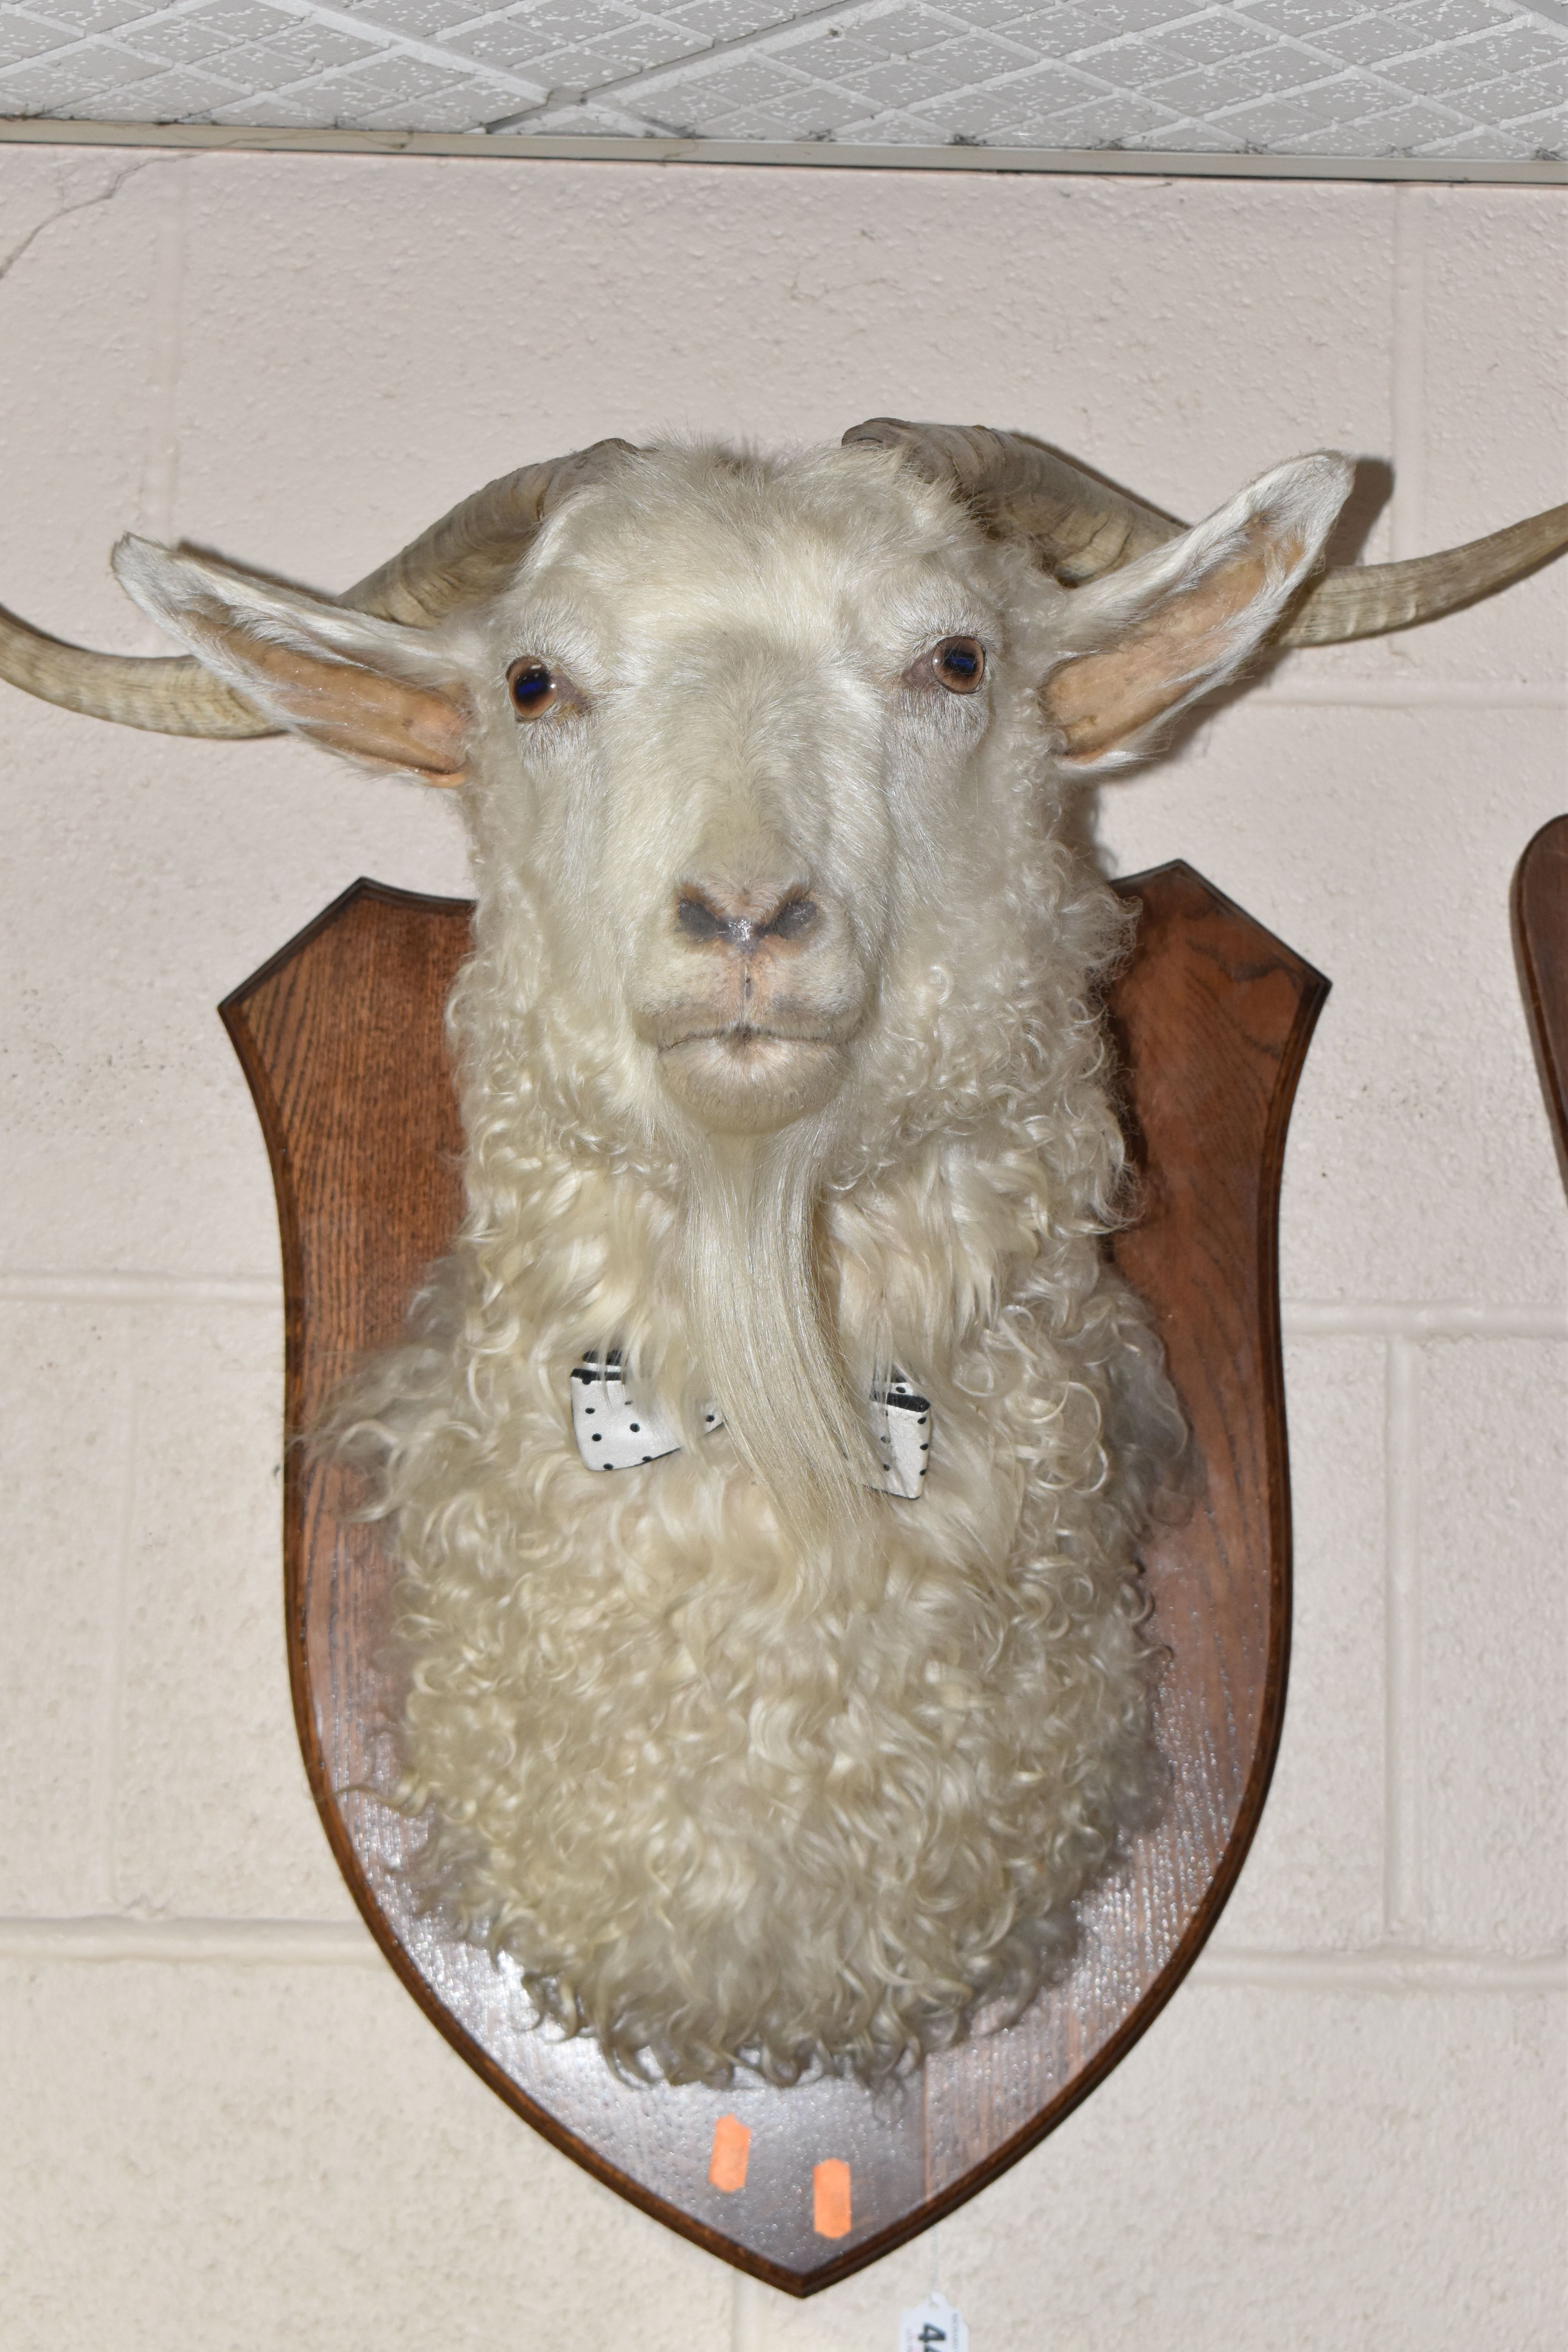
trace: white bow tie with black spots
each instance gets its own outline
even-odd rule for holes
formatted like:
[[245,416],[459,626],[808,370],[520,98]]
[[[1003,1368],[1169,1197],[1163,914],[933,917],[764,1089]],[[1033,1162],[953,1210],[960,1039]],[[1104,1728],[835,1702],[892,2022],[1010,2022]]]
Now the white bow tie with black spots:
[[[614,1349],[584,1356],[571,1371],[571,1390],[574,1433],[583,1463],[592,1471],[631,1470],[681,1450],[679,1440],[654,1412],[633,1400],[621,1379],[621,1353]],[[931,1406],[898,1371],[874,1390],[868,1402],[868,1426],[884,1475],[875,1487],[904,1500],[921,1497],[930,1459],[932,1423]],[[716,1408],[704,1409],[709,1430],[723,1426]]]

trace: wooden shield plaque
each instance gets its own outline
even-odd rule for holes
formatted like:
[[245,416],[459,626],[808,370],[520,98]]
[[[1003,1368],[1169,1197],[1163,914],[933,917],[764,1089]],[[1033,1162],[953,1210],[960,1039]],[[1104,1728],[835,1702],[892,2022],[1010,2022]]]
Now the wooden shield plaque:
[[1564,1181],[1568,1185],[1568,815],[1551,820],[1531,839],[1521,859],[1513,879],[1510,910],[1517,962],[1543,1096]]
[[[1084,1907],[1081,1952],[1070,1975],[1011,2029],[939,2056],[892,2093],[831,2079],[790,2089],[628,2087],[611,2075],[594,2043],[533,2030],[510,1965],[444,1937],[412,1906],[397,1864],[416,1830],[374,1793],[390,1786],[395,1696],[378,1659],[390,1571],[374,1531],[355,1523],[350,1476],[290,1446],[285,1505],[286,1626],[299,1737],[328,1836],[362,1912],[401,1979],[455,2047],[521,2116],[610,2186],[713,2252],[797,2295],[841,2279],[945,2213],[1040,2140],[1127,2053],[1192,1964],[1231,1889],[1260,1815],[1282,1723],[1289,1632],[1289,1519],[1276,1273],[1277,1201],[1289,1108],[1327,982],[1187,867],[1178,863],[1117,886],[1142,903],[1136,953],[1110,1003],[1126,1078],[1128,1127],[1144,1172],[1144,1215],[1115,1245],[1122,1268],[1154,1307],[1194,1438],[1196,1501],[1145,1553],[1158,1630],[1170,1653],[1158,1719],[1172,1786],[1162,1821]],[[468,943],[469,906],[358,882],[221,1007],[255,1096],[277,1180],[287,1294],[287,1424],[306,1430],[353,1358],[398,1339],[408,1297],[459,1220],[461,1139],[443,1047],[442,1004]]]

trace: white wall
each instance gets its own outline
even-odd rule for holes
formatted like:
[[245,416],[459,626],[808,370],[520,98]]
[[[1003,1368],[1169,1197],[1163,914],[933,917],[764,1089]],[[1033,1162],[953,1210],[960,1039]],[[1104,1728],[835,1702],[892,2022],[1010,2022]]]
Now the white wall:
[[[1410,637],[1294,658],[1272,685],[1223,711],[1177,763],[1104,795],[1106,853],[1125,869],[1184,855],[1333,977],[1291,1134],[1282,1235],[1298,1523],[1299,1638],[1284,1754],[1261,1837],[1208,1958],[1114,2077],[1054,2137],[937,2233],[804,2306],[745,2282],[616,2200],[528,2131],[451,2055],[374,1956],[329,1861],[293,1745],[279,1627],[278,1239],[264,1148],[215,1003],[359,872],[439,892],[465,885],[456,822],[440,797],[349,775],[290,743],[203,747],[130,736],[5,694],[5,1132],[0,1185],[5,1530],[0,1974],[8,2119],[0,2145],[4,2346],[309,2352],[515,2344],[527,2352],[893,2352],[898,2313],[939,2272],[983,2352],[1235,2352],[1250,2346],[1525,2352],[1562,2341],[1564,1255],[1568,1227],[1510,964],[1506,885],[1524,842],[1564,802],[1566,564],[1492,604]],[[1026,425],[1192,514],[1280,457],[1323,443],[1394,457],[1400,486],[1370,552],[1418,552],[1568,496],[1568,208],[1561,193],[0,150],[0,415],[6,510],[0,594],[47,627],[127,650],[156,650],[103,564],[121,529],[188,535],[328,587],[344,584],[481,479],[533,456],[665,425],[823,437],[879,411]]]

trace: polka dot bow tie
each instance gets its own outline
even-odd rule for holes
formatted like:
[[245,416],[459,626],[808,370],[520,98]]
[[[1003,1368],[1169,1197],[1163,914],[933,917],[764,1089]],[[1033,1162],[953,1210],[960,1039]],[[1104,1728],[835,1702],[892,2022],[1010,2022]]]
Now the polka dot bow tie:
[[[571,1390],[574,1433],[583,1463],[593,1471],[630,1470],[681,1450],[679,1440],[652,1410],[634,1401],[623,1382],[619,1350],[585,1355],[571,1371]],[[874,1489],[910,1501],[921,1497],[929,1463],[932,1426],[931,1405],[896,1370],[887,1382],[877,1385],[868,1401],[868,1425],[883,1474]],[[703,1414],[709,1430],[723,1426],[719,1412],[709,1406]]]

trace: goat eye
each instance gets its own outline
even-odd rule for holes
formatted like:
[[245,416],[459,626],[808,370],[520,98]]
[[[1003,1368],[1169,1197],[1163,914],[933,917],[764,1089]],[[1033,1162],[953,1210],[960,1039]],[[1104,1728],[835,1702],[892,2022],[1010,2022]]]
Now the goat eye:
[[984,676],[985,659],[983,646],[973,638],[958,636],[943,640],[933,649],[931,658],[932,671],[938,681],[952,693],[971,694],[978,688]]
[[535,719],[552,707],[559,698],[560,687],[556,676],[547,665],[534,657],[526,656],[512,664],[507,674],[510,693],[517,715],[522,719]]

